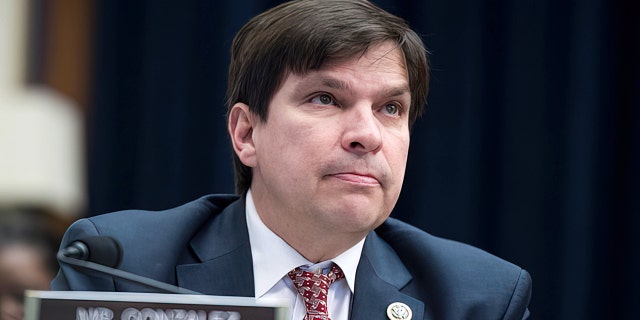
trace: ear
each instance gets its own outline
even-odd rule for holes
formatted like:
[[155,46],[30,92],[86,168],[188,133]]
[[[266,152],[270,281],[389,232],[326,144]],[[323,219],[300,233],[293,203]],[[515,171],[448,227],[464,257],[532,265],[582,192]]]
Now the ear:
[[228,130],[231,138],[234,151],[243,164],[249,167],[256,167],[257,162],[254,143],[252,138],[255,118],[254,114],[249,110],[249,106],[243,103],[236,103],[232,108],[229,115],[228,126]]

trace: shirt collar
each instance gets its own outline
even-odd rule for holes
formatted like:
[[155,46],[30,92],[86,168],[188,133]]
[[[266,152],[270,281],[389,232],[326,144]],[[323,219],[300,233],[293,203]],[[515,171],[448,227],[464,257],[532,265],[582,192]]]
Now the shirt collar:
[[319,268],[327,268],[332,261],[341,268],[352,293],[355,287],[355,275],[364,244],[364,239],[338,256],[331,260],[318,263],[313,263],[307,260],[281,238],[269,229],[262,221],[259,216],[252,197],[251,190],[249,190],[246,197],[246,217],[253,262],[255,292],[256,297],[260,297],[266,293],[291,270],[299,266],[304,266],[305,269],[315,270]]

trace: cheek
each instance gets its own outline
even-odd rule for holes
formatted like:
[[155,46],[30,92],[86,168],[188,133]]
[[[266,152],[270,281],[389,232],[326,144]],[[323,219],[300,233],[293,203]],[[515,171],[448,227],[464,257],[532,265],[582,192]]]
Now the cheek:
[[391,169],[393,182],[392,186],[389,188],[389,192],[387,195],[388,205],[392,206],[388,209],[391,210],[397,201],[401,191],[405,175],[409,144],[408,138],[404,139],[399,139],[394,146],[393,150],[390,150],[389,158],[387,158]]
[[390,188],[391,193],[390,196],[397,198],[401,190],[405,175],[409,146],[409,140],[408,136],[406,138],[400,137],[392,142],[387,150],[387,159],[392,175],[393,184]]
[[404,173],[406,167],[406,163],[408,158],[409,142],[409,137],[408,133],[406,134],[400,134],[393,136],[393,139],[390,139],[390,143],[388,143],[388,147],[389,161],[392,168],[395,172],[400,173]]
[[257,151],[264,154],[263,160],[272,161],[275,163],[279,163],[284,166],[290,166],[289,169],[293,170],[308,163],[313,163],[312,159],[315,158],[320,151],[321,147],[317,141],[324,136],[316,127],[297,121],[274,121],[266,131],[262,132],[259,143],[261,148]]

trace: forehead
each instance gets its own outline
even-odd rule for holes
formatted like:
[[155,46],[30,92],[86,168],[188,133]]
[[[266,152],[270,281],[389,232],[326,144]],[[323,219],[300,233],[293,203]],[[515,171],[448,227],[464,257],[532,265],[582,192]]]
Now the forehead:
[[358,67],[360,71],[369,71],[392,72],[401,74],[407,77],[407,69],[404,55],[400,47],[391,41],[386,41],[379,44],[373,45],[363,52],[359,54],[351,56],[345,59],[338,59],[330,60],[323,65],[318,71],[343,68]]
[[[373,84],[382,85],[388,85],[396,87],[401,87],[409,92],[408,77],[408,73],[404,56],[401,49],[390,41],[372,46],[362,53],[345,59],[338,59],[327,62],[320,68],[316,70],[311,70],[301,74],[287,73],[283,79],[283,83],[292,81],[312,84],[321,84],[327,87],[337,89],[349,89],[344,86]],[[356,83],[349,84],[349,80]]]

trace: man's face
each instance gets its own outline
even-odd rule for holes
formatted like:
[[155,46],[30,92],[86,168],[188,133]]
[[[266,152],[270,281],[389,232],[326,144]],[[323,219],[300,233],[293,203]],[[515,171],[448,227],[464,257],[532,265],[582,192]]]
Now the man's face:
[[279,235],[280,228],[299,228],[302,233],[320,229],[330,235],[349,234],[362,235],[379,225],[388,217],[398,198],[404,176],[409,144],[408,116],[411,99],[407,73],[401,51],[389,41],[369,48],[365,54],[345,61],[329,63],[320,70],[303,75],[289,74],[271,100],[267,122],[255,121],[251,136],[256,154],[244,163],[253,168],[252,193],[261,218]]

